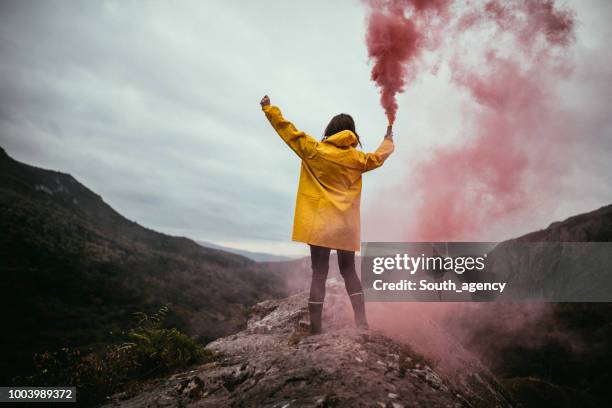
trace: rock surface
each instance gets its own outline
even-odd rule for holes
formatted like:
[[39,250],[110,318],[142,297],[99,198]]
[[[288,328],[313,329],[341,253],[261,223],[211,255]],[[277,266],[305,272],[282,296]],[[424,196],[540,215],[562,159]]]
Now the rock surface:
[[446,374],[408,345],[397,342],[376,331],[370,330],[359,330],[353,327],[350,306],[342,284],[331,282],[328,287],[324,311],[324,334],[309,336],[300,322],[307,319],[307,292],[301,293],[285,299],[261,302],[252,308],[247,328],[241,332],[212,342],[206,347],[220,353],[216,361],[150,384],[139,395],[123,400],[115,395],[108,406],[137,407],[185,406],[190,407],[393,407],[507,407],[513,406],[503,389],[490,373],[479,365],[473,365],[460,375]]

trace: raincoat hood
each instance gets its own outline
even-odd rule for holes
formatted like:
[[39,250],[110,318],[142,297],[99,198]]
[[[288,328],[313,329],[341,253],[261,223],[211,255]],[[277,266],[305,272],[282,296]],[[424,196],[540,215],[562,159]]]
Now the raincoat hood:
[[330,136],[326,138],[321,142],[325,143],[329,143],[334,145],[338,147],[356,147],[358,144],[358,140],[356,135],[352,131],[348,130],[344,130]]

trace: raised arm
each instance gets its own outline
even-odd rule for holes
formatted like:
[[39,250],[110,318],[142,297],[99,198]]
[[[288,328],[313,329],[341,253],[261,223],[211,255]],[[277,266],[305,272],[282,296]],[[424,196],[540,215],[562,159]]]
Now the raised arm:
[[313,138],[302,131],[298,131],[292,123],[284,118],[280,110],[277,106],[270,105],[270,101],[267,95],[260,102],[263,111],[273,127],[279,135],[287,144],[300,158],[304,159],[312,157],[316,151],[317,141]]
[[385,161],[391,154],[394,150],[393,135],[391,128],[389,127],[385,136],[382,142],[374,153],[363,153],[364,168],[364,172],[372,170],[382,166]]

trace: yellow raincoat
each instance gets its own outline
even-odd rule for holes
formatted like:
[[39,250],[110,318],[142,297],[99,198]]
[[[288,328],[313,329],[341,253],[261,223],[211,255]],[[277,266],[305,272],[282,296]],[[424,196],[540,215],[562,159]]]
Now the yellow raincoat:
[[330,136],[321,142],[295,128],[293,124],[283,117],[279,108],[275,106],[269,105],[262,108],[271,124],[279,135],[302,160],[300,178],[296,202],[292,240],[334,249],[353,251],[360,251],[360,201],[362,185],[362,173],[381,166],[394,149],[393,142],[385,138],[375,153],[364,153],[356,149],[357,143],[357,136],[348,129]]

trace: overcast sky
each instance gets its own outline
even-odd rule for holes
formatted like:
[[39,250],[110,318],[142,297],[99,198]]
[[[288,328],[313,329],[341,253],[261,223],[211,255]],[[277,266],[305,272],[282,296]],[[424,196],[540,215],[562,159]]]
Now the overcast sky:
[[[289,242],[300,160],[279,140],[260,110],[258,101],[265,92],[298,127],[318,138],[330,117],[342,111],[353,114],[366,151],[375,149],[387,125],[370,72],[364,40],[366,8],[358,1],[113,1],[5,1],[0,1],[0,144],[13,158],[38,166],[70,173],[125,216],[155,230],[251,250],[287,254],[304,253],[305,245]],[[608,1],[570,1],[577,12],[576,74],[568,80],[567,89],[578,98],[575,109],[584,109],[598,133],[580,136],[578,164],[561,195],[558,207],[511,234],[544,227],[550,222],[612,202],[611,166],[610,67],[612,61],[609,49],[611,7]],[[394,198],[378,195],[409,170],[409,162],[419,151],[439,142],[436,119],[442,111],[451,118],[458,92],[444,79],[428,74],[399,99],[400,111],[395,129],[397,152],[385,167],[364,177],[363,209],[375,209],[377,200]],[[386,241],[401,238],[390,233]],[[371,239],[365,227],[362,238]]]

